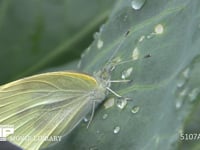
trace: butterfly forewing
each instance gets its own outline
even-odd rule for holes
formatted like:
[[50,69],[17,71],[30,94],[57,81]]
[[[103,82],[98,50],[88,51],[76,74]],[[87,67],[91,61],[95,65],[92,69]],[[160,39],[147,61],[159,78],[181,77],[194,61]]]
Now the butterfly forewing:
[[[0,88],[0,125],[14,125],[15,132],[7,138],[15,144],[20,146],[23,148],[31,148],[36,149],[47,146],[51,142],[42,140],[34,139],[30,140],[35,137],[40,137],[61,136],[66,134],[71,131],[82,118],[84,116],[90,111],[93,102],[89,94],[98,86],[96,80],[92,77],[85,74],[69,72],[52,72],[54,73],[49,73],[37,75],[19,80],[2,86]],[[16,139],[12,137],[26,137],[30,138],[29,140],[20,138]]]

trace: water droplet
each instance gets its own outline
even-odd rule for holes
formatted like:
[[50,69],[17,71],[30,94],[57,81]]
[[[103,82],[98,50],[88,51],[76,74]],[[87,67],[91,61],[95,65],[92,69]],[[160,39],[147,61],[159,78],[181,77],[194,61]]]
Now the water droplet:
[[140,108],[139,106],[133,106],[131,110],[132,113],[134,114],[138,112],[139,112]]
[[127,99],[125,98],[121,99],[120,98],[117,102],[117,107],[121,109],[124,109],[126,107],[127,103]]
[[117,126],[115,127],[113,132],[116,134],[119,133],[120,129],[120,128],[121,127]]
[[139,57],[139,51],[137,47],[133,50],[132,54],[132,58],[133,60],[137,60]]
[[162,34],[164,32],[164,28],[162,24],[159,24],[155,26],[154,31],[156,34]]
[[90,120],[86,117],[84,117],[83,120],[84,122],[88,122]]
[[179,94],[181,97],[185,97],[187,95],[188,89],[189,88],[186,88],[182,90]]
[[99,39],[97,42],[97,48],[100,49],[103,47],[103,41]]
[[102,118],[105,120],[108,116],[108,114],[104,114]]
[[186,82],[185,78],[184,80],[182,79],[178,81],[177,86],[179,88],[183,87],[183,86]]
[[200,89],[198,88],[193,88],[195,89],[191,90],[189,94],[188,94],[190,101],[194,101],[196,99],[200,92]]
[[104,106],[106,110],[107,109],[113,106],[115,101],[115,99],[114,98],[110,98],[104,102]]
[[100,34],[105,28],[105,24],[101,25],[100,30]]
[[95,32],[93,35],[94,39],[97,39],[99,37],[100,33],[99,32]]
[[190,68],[186,68],[182,73],[185,78],[189,78],[190,72]]
[[128,78],[131,74],[133,70],[133,68],[131,67],[127,69],[122,72],[121,77],[123,79],[124,79]]
[[147,39],[150,39],[154,37],[155,33],[151,32],[153,33],[150,33],[148,36],[147,34]]
[[145,36],[144,35],[140,37],[138,41],[141,42],[145,39]]
[[176,101],[175,105],[176,109],[180,109],[182,107],[183,103],[183,99],[181,98],[177,98]]
[[132,0],[131,4],[132,8],[136,10],[140,10],[144,5],[146,0]]

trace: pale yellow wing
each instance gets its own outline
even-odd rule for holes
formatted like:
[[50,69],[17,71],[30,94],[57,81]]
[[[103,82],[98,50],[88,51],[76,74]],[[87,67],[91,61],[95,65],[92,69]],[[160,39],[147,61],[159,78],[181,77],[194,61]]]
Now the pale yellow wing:
[[[48,146],[52,142],[43,140],[36,137],[43,137],[61,136],[71,131],[76,125],[91,109],[93,103],[90,97],[92,91],[96,88],[97,84],[96,80],[92,77],[84,74],[69,72],[54,72],[52,73],[48,73],[37,75],[12,82],[6,85],[0,86],[0,125],[14,125],[15,130],[13,134],[8,137],[10,141],[19,146],[26,149],[37,149]],[[25,137],[24,139],[20,137]]]

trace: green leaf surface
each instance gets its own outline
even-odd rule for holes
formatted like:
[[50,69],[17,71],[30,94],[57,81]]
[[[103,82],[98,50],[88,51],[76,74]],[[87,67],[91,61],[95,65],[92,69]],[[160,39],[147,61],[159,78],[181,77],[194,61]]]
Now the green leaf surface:
[[89,0],[41,0],[19,0],[15,1],[9,0],[2,0],[0,3],[0,67],[1,72],[0,77],[0,82],[3,83],[13,80],[20,77],[29,75],[39,71],[44,68],[47,67],[59,65],[70,61],[80,56],[80,51],[84,49],[91,41],[91,35],[107,17],[113,5],[114,1],[112,0],[107,1]]
[[[200,13],[200,3],[198,0],[190,1],[184,1],[180,0],[174,1],[158,1],[156,0],[146,1],[141,9],[137,10],[133,9],[130,0],[123,1],[119,1],[106,24],[102,27],[100,33],[96,35],[95,40],[84,54],[80,68],[85,72],[92,74],[96,71],[100,70],[112,56],[116,57],[120,57],[122,61],[130,60],[133,52],[137,47],[139,59],[122,65],[118,65],[112,73],[112,80],[121,79],[122,72],[132,66],[133,72],[129,78],[133,81],[130,83],[113,83],[111,88],[122,96],[132,98],[124,109],[120,109],[115,102],[114,106],[106,109],[103,104],[97,109],[89,129],[86,129],[87,123],[82,123],[69,135],[60,143],[54,146],[60,149],[87,150],[158,150],[168,150],[177,149],[179,144],[181,143],[179,134],[184,132],[184,127],[190,115],[199,103],[200,75],[200,29],[199,25]],[[151,58],[142,58],[150,53]],[[130,32],[125,39],[124,34],[128,31]],[[120,49],[116,50],[120,43]],[[116,97],[111,94],[108,97]]]

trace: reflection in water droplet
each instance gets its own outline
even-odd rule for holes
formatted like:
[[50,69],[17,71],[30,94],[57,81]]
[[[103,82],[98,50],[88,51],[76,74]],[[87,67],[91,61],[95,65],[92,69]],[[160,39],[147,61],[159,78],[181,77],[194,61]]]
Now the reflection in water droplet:
[[104,114],[102,118],[105,120],[108,116],[108,114]]
[[154,31],[156,34],[162,34],[164,32],[164,28],[162,24],[159,24],[155,26]]
[[127,103],[127,99],[125,98],[121,99],[120,98],[117,102],[117,107],[121,109],[124,109],[126,107]]
[[123,79],[124,79],[128,78],[131,74],[133,70],[133,68],[131,67],[127,69],[122,72],[121,77]]
[[100,49],[103,47],[103,41],[99,39],[97,42],[97,48]]
[[138,41],[141,42],[145,39],[145,36],[144,35],[140,37]]
[[113,106],[114,104],[115,99],[114,98],[110,98],[104,102],[104,106],[106,110],[107,109]]
[[139,57],[139,51],[137,47],[133,50],[132,54],[132,58],[133,60],[137,60]]
[[132,8],[136,10],[140,10],[144,5],[146,0],[132,0],[131,4]]
[[113,132],[116,134],[119,133],[120,129],[120,128],[121,127],[117,126],[115,127]]
[[191,90],[189,94],[188,94],[190,101],[194,101],[196,99],[200,92],[200,89],[198,88],[193,88],[195,89]]
[[140,109],[140,107],[139,106],[136,106],[132,107],[131,111],[133,114],[137,113]]

